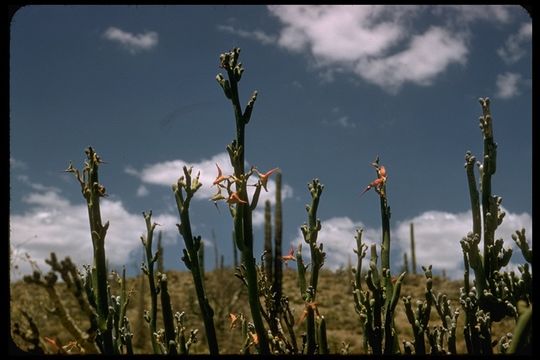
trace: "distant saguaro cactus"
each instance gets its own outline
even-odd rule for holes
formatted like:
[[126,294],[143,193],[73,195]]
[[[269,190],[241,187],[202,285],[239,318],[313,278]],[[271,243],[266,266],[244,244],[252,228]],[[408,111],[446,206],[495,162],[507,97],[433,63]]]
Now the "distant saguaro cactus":
[[409,267],[407,254],[405,251],[403,254],[403,267],[402,272],[409,272]]
[[232,238],[233,256],[233,265],[235,269],[238,265],[238,252],[235,241],[235,237],[234,228],[232,231]]
[[[274,274],[273,291],[276,295],[276,299],[281,299],[282,295],[282,285],[283,271],[282,250],[283,223],[282,214],[282,195],[281,191],[282,185],[282,173],[279,171],[276,175],[276,185],[274,223]],[[279,307],[276,309],[279,311]]]
[[157,266],[157,271],[161,273],[164,273],[164,250],[162,244],[162,232],[160,231],[158,232],[157,245],[157,251],[158,255]]
[[269,282],[273,281],[272,280],[273,272],[272,266],[273,268],[272,239],[272,235],[271,212],[271,205],[269,199],[265,203],[265,208],[264,217],[265,221],[264,230],[265,237],[264,238],[264,247],[265,251],[264,264],[265,274]]
[[417,266],[416,263],[415,246],[414,227],[414,223],[410,223],[410,230],[411,250],[411,255],[412,269],[412,273],[414,274],[418,273],[416,271]]

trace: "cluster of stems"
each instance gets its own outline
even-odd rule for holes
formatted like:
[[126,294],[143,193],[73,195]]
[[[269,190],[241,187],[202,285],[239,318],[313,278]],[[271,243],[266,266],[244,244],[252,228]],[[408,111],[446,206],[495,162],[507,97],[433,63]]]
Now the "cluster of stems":
[[[460,302],[465,312],[465,322],[464,333],[468,352],[472,354],[489,354],[493,353],[491,335],[491,323],[499,321],[508,316],[518,319],[517,302],[524,301],[528,306],[532,306],[531,299],[532,289],[529,285],[532,278],[529,269],[529,264],[521,265],[522,279],[518,279],[513,272],[507,273],[500,270],[508,264],[512,255],[512,248],[503,249],[503,239],[495,239],[495,231],[502,222],[505,214],[501,209],[502,198],[492,194],[491,178],[496,173],[497,145],[494,141],[492,120],[489,98],[479,98],[483,113],[480,119],[480,126],[483,136],[483,162],[477,162],[474,156],[468,151],[465,156],[465,163],[472,213],[473,230],[461,240],[465,268],[464,277],[464,286],[461,290]],[[532,260],[532,252],[527,245],[524,229],[512,236],[528,262]],[[470,285],[469,274],[470,267],[475,273],[474,287]],[[474,170],[475,162],[480,173],[478,187]],[[521,336],[526,336],[520,330],[516,329]],[[483,239],[483,249],[479,245]]]
[[[414,310],[410,295],[402,298],[404,305],[407,318],[412,327],[414,339],[413,343],[406,341],[403,342],[405,354],[409,354],[424,355],[428,353],[426,347],[425,340],[427,337],[430,347],[429,353],[433,355],[452,354],[456,354],[456,328],[459,311],[452,309],[450,302],[445,294],[434,295],[433,290],[432,265],[426,267],[422,266],[426,279],[425,300],[421,301],[416,301],[416,306]],[[442,322],[440,326],[436,327],[429,327],[431,312],[434,306]]]
[[[306,210],[308,214],[308,221],[301,226],[301,230],[305,243],[309,244],[311,261],[310,266],[310,274],[309,287],[306,282],[306,271],[307,267],[304,265],[300,243],[297,251],[296,258],[298,273],[298,282],[301,295],[305,302],[305,310],[302,318],[306,319],[305,354],[312,355],[317,352],[320,354],[328,354],[328,348],[326,334],[326,320],[319,313],[316,300],[319,272],[323,265],[326,254],[323,250],[323,244],[317,242],[319,232],[321,229],[321,221],[317,217],[317,212],[319,203],[324,187],[317,178],[308,183],[311,199],[311,204],[306,206]],[[320,318],[319,322],[316,321],[315,314]]]
[[356,311],[359,315],[364,332],[364,348],[367,353],[370,348],[371,354],[394,354],[400,352],[394,321],[394,314],[398,301],[405,272],[392,281],[390,269],[390,208],[387,202],[386,179],[386,169],[379,164],[379,157],[371,164],[377,171],[378,179],[372,183],[377,185],[376,190],[380,199],[380,204],[382,224],[381,267],[377,268],[378,257],[375,243],[370,247],[371,257],[368,271],[365,277],[367,290],[363,290],[361,286],[361,264],[368,247],[362,243],[362,230],[357,231],[356,237],[357,245],[356,253],[358,265],[354,272],[356,277],[353,283],[353,297]]

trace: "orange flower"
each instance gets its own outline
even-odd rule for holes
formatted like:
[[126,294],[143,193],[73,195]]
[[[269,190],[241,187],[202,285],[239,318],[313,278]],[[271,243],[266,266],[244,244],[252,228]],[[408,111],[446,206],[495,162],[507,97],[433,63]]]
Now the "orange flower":
[[377,170],[378,178],[371,182],[360,195],[361,196],[372,188],[375,188],[375,190],[378,194],[383,195],[382,193],[382,189],[387,179],[387,177],[386,170],[384,166],[379,166],[381,167],[377,167]]
[[60,348],[57,343],[56,340],[45,336],[44,339],[44,340],[50,344],[55,352],[61,351]]
[[231,329],[235,328],[238,324],[237,324],[240,318],[239,316],[233,313],[230,313],[229,316],[229,320],[231,321],[230,328]]
[[248,204],[246,201],[242,200],[237,192],[233,192],[229,197],[227,200],[227,203],[232,204],[237,204],[241,203],[244,204]]
[[218,170],[218,174],[212,185],[219,185],[229,177],[227,176],[222,175],[222,171],[216,162],[216,166]]
[[288,254],[284,256],[282,256],[282,261],[285,262],[286,266],[288,266],[288,261],[297,261],[295,260],[294,249],[292,245],[291,247]]
[[385,167],[381,165],[378,169],[377,172],[378,170],[378,177],[381,178],[385,178],[386,180],[386,171]]
[[252,341],[254,344],[258,344],[259,342],[258,335],[255,333],[251,333],[250,331],[250,336],[252,337]]
[[320,314],[318,310],[318,302],[311,302],[306,304],[306,307],[300,318],[297,323],[298,326],[307,316],[308,312],[308,308],[312,308],[317,316],[318,317],[320,317]]
[[269,191],[267,189],[267,185],[268,179],[273,173],[279,170],[279,168],[275,168],[269,171],[264,174],[261,174],[256,168],[255,170],[259,176],[260,177],[260,181],[265,191]]

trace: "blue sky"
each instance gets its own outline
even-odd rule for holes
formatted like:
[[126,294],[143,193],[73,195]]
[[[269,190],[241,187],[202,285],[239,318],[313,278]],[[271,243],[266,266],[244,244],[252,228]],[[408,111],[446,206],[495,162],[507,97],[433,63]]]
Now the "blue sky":
[[[355,228],[363,227],[367,243],[380,243],[380,211],[376,193],[359,194],[376,176],[370,164],[377,155],[388,170],[388,193],[392,214],[392,259],[395,271],[402,261],[401,251],[409,249],[409,222],[415,222],[418,265],[433,264],[436,273],[443,269],[457,277],[463,268],[459,241],[471,228],[468,192],[463,164],[467,149],[480,158],[483,139],[477,122],[481,112],[478,97],[490,97],[498,152],[498,169],[493,181],[493,192],[502,196],[506,217],[497,234],[514,248],[510,234],[524,226],[532,242],[532,18],[519,6],[216,6],[28,6],[16,12],[10,27],[10,242],[19,270],[11,272],[14,278],[31,269],[23,259],[26,252],[45,270],[44,260],[50,251],[73,257],[80,265],[91,262],[91,243],[84,199],[74,178],[62,172],[70,161],[82,168],[85,147],[92,145],[107,163],[101,167],[101,180],[110,195],[102,203],[103,217],[111,223],[106,242],[110,266],[136,272],[142,259],[140,237],[146,229],[141,212],[152,210],[166,243],[166,268],[185,269],[179,258],[184,244],[174,224],[179,221],[171,186],[181,174],[182,164],[192,164],[204,184],[192,206],[192,225],[207,243],[206,266],[214,267],[212,231],[226,264],[232,263],[231,219],[224,203],[217,210],[208,199],[215,190],[209,187],[216,175],[215,162],[226,171],[230,168],[225,150],[236,134],[232,109],[214,77],[219,73],[219,54],[239,46],[245,70],[239,87],[243,105],[255,89],[259,95],[247,130],[246,161],[264,171],[278,166],[282,171],[284,186],[284,251],[301,241],[300,227],[306,220],[305,206],[310,200],[307,183],[317,177],[325,186],[318,213],[323,225],[320,237],[328,254],[326,266],[333,269],[346,263],[353,252]],[[255,215],[256,258],[262,253],[262,200]],[[272,181],[263,199],[273,200],[275,185]],[[517,248],[512,263],[521,263]]]

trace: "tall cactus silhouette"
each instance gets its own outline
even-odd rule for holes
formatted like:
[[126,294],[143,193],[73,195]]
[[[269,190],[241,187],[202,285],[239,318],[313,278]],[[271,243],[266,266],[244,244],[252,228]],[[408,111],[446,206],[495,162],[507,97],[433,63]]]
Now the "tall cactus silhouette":
[[264,230],[264,248],[265,252],[264,263],[265,274],[269,282],[271,282],[273,277],[273,265],[272,242],[272,235],[271,212],[271,205],[269,199],[265,203],[265,208],[264,217],[265,221]]
[[233,256],[233,265],[235,269],[238,265],[238,252],[235,240],[235,234],[233,229],[231,233],[232,234],[232,238]]
[[403,252],[403,265],[402,272],[404,272],[408,273],[409,271],[408,257],[406,252]]
[[417,265],[416,264],[415,242],[414,231],[414,223],[410,223],[410,232],[411,252],[411,258],[412,270],[412,274],[416,274]]
[[[276,175],[276,187],[274,215],[274,254],[273,258],[274,262],[273,285],[272,289],[278,304],[282,296],[283,292],[282,288],[283,274],[282,247],[283,226],[282,211],[282,173],[278,172]],[[272,318],[277,318],[281,309],[281,306],[276,306],[272,314]]]

